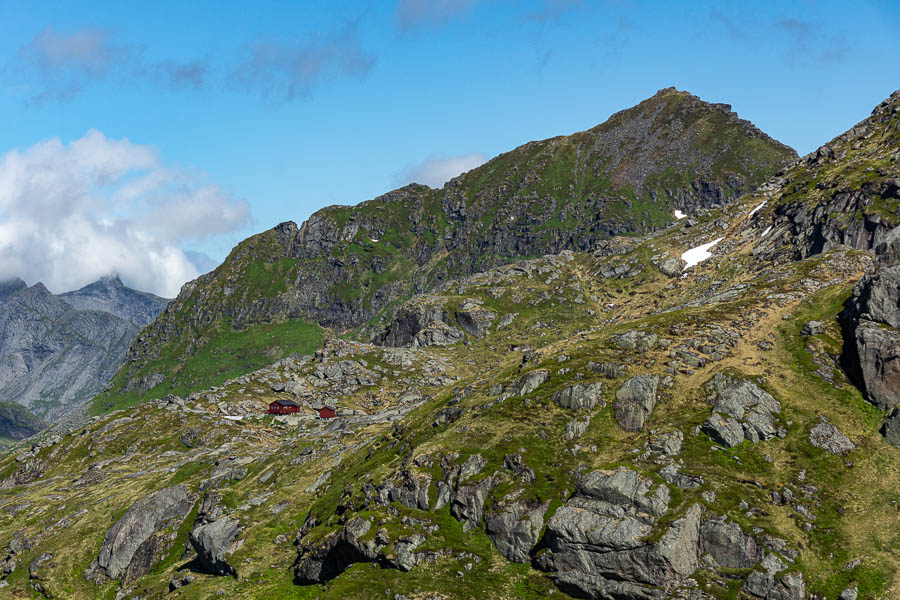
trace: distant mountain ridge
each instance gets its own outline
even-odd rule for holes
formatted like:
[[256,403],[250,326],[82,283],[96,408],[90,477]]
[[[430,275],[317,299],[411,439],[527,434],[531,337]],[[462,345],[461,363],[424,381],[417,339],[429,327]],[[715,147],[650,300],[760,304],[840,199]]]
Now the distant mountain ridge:
[[[309,338],[282,336],[265,345],[265,329],[287,322],[318,326],[370,340],[403,301],[449,280],[524,258],[567,250],[584,251],[612,235],[648,233],[674,222],[674,208],[687,212],[725,204],[752,190],[798,158],[796,152],[736,115],[729,105],[708,103],[684,91],[668,88],[635,106],[619,112],[591,130],[525,144],[449,181],[441,190],[413,184],[355,206],[329,206],[317,212],[299,227],[291,221],[242,241],[216,270],[186,284],[176,300],[131,346],[124,366],[103,396],[106,410],[123,397],[130,403],[148,394],[185,393],[261,366],[292,353]],[[239,335],[259,343],[258,351],[249,356],[229,349],[222,339]],[[216,372],[209,357],[197,358],[205,347],[223,367]]]
[[63,293],[57,296],[77,310],[92,310],[110,313],[129,321],[139,327],[143,327],[152,322],[160,312],[160,305],[165,306],[169,301],[149,293],[139,291],[126,287],[122,282],[118,275],[110,275],[75,291]]
[[44,419],[53,420],[73,407],[83,403],[99,392],[120,366],[128,345],[142,327],[150,323],[167,304],[167,300],[126,287],[116,275],[99,280],[77,291],[54,295],[41,282],[29,287],[20,278],[0,283],[0,401],[18,403]]

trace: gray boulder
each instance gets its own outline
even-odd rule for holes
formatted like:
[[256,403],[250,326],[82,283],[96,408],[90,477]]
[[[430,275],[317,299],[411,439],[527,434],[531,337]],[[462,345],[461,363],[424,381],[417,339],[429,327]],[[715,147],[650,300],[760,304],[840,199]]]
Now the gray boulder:
[[605,362],[597,363],[592,361],[586,366],[594,372],[599,374],[608,379],[614,379],[623,377],[627,374],[627,369],[625,365]]
[[769,600],[803,600],[805,596],[805,587],[801,574],[786,574],[779,578],[778,573],[783,571],[788,567],[777,555],[769,553],[760,564],[762,570],[753,570],[744,582],[743,590],[752,596]]
[[492,477],[488,477],[476,483],[461,486],[453,496],[450,505],[450,514],[458,521],[462,523],[462,530],[466,532],[480,525],[484,515],[484,504],[490,491],[497,485]]
[[572,596],[595,599],[634,599],[661,598],[676,587],[681,579],[692,574],[698,567],[698,550],[701,508],[693,504],[682,518],[671,523],[657,542],[647,541],[657,519],[668,509],[669,491],[663,484],[653,489],[651,481],[628,469],[623,468],[611,473],[593,472],[578,484],[576,494],[555,512],[547,523],[546,534],[548,549],[537,557],[536,565],[551,574],[558,587]]
[[627,431],[635,432],[642,430],[647,419],[652,413],[657,401],[657,390],[659,383],[659,377],[655,375],[638,375],[629,379],[617,390],[614,408],[615,417],[620,426]]
[[900,448],[900,410],[894,408],[894,410],[885,422],[881,431],[886,441],[895,447]]
[[652,438],[648,446],[651,451],[668,456],[674,456],[680,453],[683,444],[684,436],[681,431],[674,431],[660,434]]
[[624,350],[634,351],[644,353],[656,347],[660,338],[656,334],[639,330],[631,330],[624,333],[614,335],[609,339],[614,345]]
[[744,429],[740,422],[733,417],[724,415],[720,413],[714,413],[701,425],[701,430],[716,442],[730,448],[736,446],[744,441]]
[[824,419],[812,428],[809,435],[810,443],[814,446],[824,449],[832,454],[843,456],[855,449],[855,444],[845,435],[841,432],[831,423]]
[[580,383],[563,389],[553,394],[552,399],[559,407],[570,409],[591,411],[601,403],[603,385],[600,381],[593,383]]
[[590,424],[590,415],[584,415],[573,420],[566,424],[563,437],[565,441],[570,441],[579,438],[583,436]]
[[512,562],[524,563],[530,561],[530,553],[539,540],[540,535],[544,525],[544,516],[549,506],[549,502],[540,503],[521,500],[507,505],[501,512],[491,514],[486,517],[486,532],[501,554]]
[[195,499],[189,492],[186,485],[176,485],[156,492],[135,502],[129,509],[107,532],[97,559],[97,565],[100,572],[111,579],[121,579],[125,581],[132,581],[148,572],[170,540],[164,531],[177,528],[192,509]]
[[851,588],[847,588],[842,591],[838,599],[839,600],[857,600],[858,596],[858,590],[855,586]]
[[215,521],[197,526],[191,533],[190,542],[197,554],[197,560],[204,570],[215,575],[236,575],[234,568],[228,564],[226,555],[231,554],[240,544],[235,540],[242,530],[239,522],[229,517],[222,517]]
[[462,304],[460,308],[456,313],[457,321],[462,329],[467,333],[478,338],[484,337],[493,322],[497,317],[496,313],[481,307],[477,304],[471,301],[467,301]]
[[801,334],[806,336],[823,334],[825,331],[825,325],[820,321],[813,321],[806,322],[801,330]]
[[771,439],[784,434],[783,429],[779,428],[776,420],[782,409],[781,405],[776,399],[752,382],[730,377],[722,373],[717,373],[707,384],[708,400],[713,404],[712,415],[702,426],[703,431],[716,441],[729,447],[734,447],[744,439],[754,443]]
[[664,274],[670,277],[679,277],[687,264],[684,260],[678,257],[672,257],[661,262],[658,269]]
[[724,517],[719,517],[705,520],[700,527],[700,554],[708,554],[719,566],[738,569],[743,569],[752,567],[758,563],[762,557],[762,549],[750,535],[744,533],[739,525]]
[[522,396],[527,395],[533,392],[549,378],[549,371],[543,369],[527,372],[509,387],[509,393],[514,396]]

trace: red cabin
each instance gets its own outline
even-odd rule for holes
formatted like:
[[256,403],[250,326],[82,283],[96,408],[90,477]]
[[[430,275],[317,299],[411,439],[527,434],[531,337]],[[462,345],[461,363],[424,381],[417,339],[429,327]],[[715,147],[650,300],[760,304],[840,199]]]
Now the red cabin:
[[267,414],[272,414],[283,415],[299,413],[302,408],[297,403],[289,399],[280,399],[272,402],[268,405]]
[[334,408],[329,406],[324,406],[319,409],[318,413],[320,418],[325,419],[330,419],[336,417],[336,412]]

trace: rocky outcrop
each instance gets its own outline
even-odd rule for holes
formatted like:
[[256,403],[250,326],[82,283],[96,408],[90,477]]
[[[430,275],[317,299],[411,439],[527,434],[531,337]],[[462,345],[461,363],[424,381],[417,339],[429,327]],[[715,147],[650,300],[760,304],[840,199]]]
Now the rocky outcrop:
[[380,531],[373,535],[368,535],[373,525],[368,520],[353,516],[340,530],[328,534],[325,538],[310,546],[303,545],[299,547],[300,557],[294,567],[295,583],[305,585],[329,581],[355,563],[371,562],[383,567],[409,571],[424,560],[434,558],[433,553],[416,552],[417,548],[426,540],[422,535],[399,537],[393,544],[386,531]]
[[386,328],[376,341],[382,345],[392,347],[407,347],[448,346],[462,341],[466,338],[463,332],[450,324],[452,318],[442,306],[428,303],[424,301],[407,303]]
[[762,569],[751,572],[744,584],[742,589],[753,597],[761,598],[767,600],[806,600],[805,584],[802,574],[796,572],[779,574],[787,570],[787,566],[776,554],[770,553],[763,560],[761,564]]
[[496,320],[497,314],[487,309],[481,307],[479,302],[471,300],[465,300],[456,313],[456,319],[460,327],[467,333],[477,338],[484,337],[492,323]]
[[551,398],[554,402],[562,408],[571,409],[581,411],[591,411],[601,404],[603,385],[600,381],[593,383],[581,383],[567,387],[553,394]]
[[844,311],[841,315],[846,336],[843,360],[870,401],[883,410],[889,410],[900,404],[900,226],[891,231],[875,250],[875,260],[870,269],[856,285]]
[[886,441],[896,447],[900,449],[900,409],[895,408],[885,422],[882,427],[881,431]]
[[728,447],[733,447],[746,440],[754,443],[771,439],[776,436],[784,436],[787,432],[777,423],[777,415],[781,413],[781,405],[777,400],[754,383],[734,378],[719,372],[705,385],[708,393],[707,399],[713,404],[712,414],[702,426],[702,430],[715,441]]
[[511,396],[525,396],[533,392],[549,379],[549,371],[545,369],[539,369],[527,373],[523,375],[509,386],[505,392]]
[[102,577],[132,581],[147,573],[170,543],[168,532],[177,529],[191,510],[195,501],[185,485],[176,485],[156,492],[135,502],[123,516],[108,530],[96,560],[85,576],[91,579]]
[[537,557],[536,563],[539,568],[549,572],[560,589],[576,597],[593,599],[620,598],[624,600],[662,598],[677,586],[681,579],[692,574],[699,566],[698,549],[701,510],[697,504],[689,507],[683,517],[671,523],[657,541],[647,541],[657,521],[667,510],[670,497],[668,488],[663,485],[653,487],[650,481],[631,470],[623,468],[610,473],[592,472],[578,484],[576,494],[555,512],[548,522],[545,536],[548,549]]
[[769,227],[771,233],[761,238],[753,252],[767,261],[786,254],[791,258],[804,258],[845,246],[862,250],[873,250],[885,240],[890,230],[899,224],[895,206],[900,196],[900,175],[895,156],[900,130],[896,117],[900,103],[900,90],[875,107],[870,116],[846,132],[804,157],[784,173],[762,197],[769,198],[774,205],[770,212],[761,212],[751,219],[754,229],[761,231]]
[[583,415],[567,423],[565,427],[563,439],[569,441],[582,437],[586,432],[590,424],[591,419],[589,415]]
[[637,330],[631,330],[624,333],[615,335],[610,338],[611,343],[621,349],[644,353],[656,347],[660,337],[654,333]]
[[762,549],[750,535],[744,533],[739,525],[724,517],[714,517],[704,521],[700,529],[700,555],[708,555],[717,566],[738,569],[746,569],[754,566],[762,557]]
[[644,424],[655,408],[657,400],[657,390],[659,383],[659,377],[655,375],[638,375],[627,380],[616,392],[616,401],[613,406],[616,419],[620,426],[627,431],[635,432],[643,429]]
[[820,418],[820,422],[811,428],[809,436],[810,443],[814,446],[821,448],[835,455],[845,456],[855,449],[855,444],[844,434],[825,418]]
[[530,561],[530,553],[538,542],[544,526],[544,516],[549,506],[549,502],[542,503],[522,500],[508,503],[502,511],[488,515],[485,521],[487,534],[494,543],[500,553],[511,562],[524,563]]
[[199,564],[206,572],[216,575],[236,575],[235,569],[227,561],[227,555],[231,554],[240,546],[236,538],[241,533],[242,529],[239,522],[229,517],[221,517],[211,522],[199,525],[190,533],[190,542],[197,554],[197,560]]

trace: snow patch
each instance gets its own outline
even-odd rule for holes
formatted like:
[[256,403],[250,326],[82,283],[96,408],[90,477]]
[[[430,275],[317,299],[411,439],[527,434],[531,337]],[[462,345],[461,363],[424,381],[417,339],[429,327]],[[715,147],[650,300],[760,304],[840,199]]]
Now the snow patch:
[[711,242],[693,248],[686,251],[681,255],[681,259],[687,263],[682,271],[684,271],[711,257],[713,255],[708,251],[712,248],[725,237],[720,237]]
[[771,231],[772,227],[773,226],[769,226],[763,231],[760,237],[763,238]]
[[371,238],[370,236],[370,241],[373,243],[378,243],[379,239],[377,238]]
[[239,421],[243,420],[243,416],[235,416],[227,415],[223,417],[227,420],[234,421]]
[[675,218],[679,220],[685,218],[687,215],[678,209],[674,209],[674,214]]
[[764,206],[767,202],[768,201],[764,201],[760,204],[750,212],[748,216],[752,216]]

